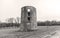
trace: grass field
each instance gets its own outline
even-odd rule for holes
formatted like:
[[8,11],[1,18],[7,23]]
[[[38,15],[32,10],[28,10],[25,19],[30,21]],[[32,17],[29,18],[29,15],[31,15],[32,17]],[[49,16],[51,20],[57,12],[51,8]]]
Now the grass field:
[[30,32],[21,32],[17,31],[21,28],[10,27],[6,28],[1,28],[0,31],[0,38],[47,38],[48,36],[52,34],[53,35],[56,30],[60,30],[60,26],[40,26],[37,28],[40,28],[36,31]]

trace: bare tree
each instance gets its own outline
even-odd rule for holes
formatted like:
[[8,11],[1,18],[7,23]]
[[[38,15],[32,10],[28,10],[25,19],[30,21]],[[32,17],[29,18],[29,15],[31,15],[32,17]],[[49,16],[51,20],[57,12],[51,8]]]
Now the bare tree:
[[9,18],[5,20],[9,23],[14,23],[15,22],[15,18]]
[[15,21],[16,23],[20,23],[20,18],[18,17],[16,17]]
[[20,23],[20,17],[15,17],[17,18],[10,18],[6,19],[6,22],[9,23]]

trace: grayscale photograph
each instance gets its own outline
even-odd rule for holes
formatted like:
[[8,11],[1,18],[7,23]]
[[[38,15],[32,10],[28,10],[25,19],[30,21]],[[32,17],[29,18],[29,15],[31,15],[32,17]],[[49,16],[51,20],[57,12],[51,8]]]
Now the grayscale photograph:
[[0,0],[0,38],[60,38],[60,0]]

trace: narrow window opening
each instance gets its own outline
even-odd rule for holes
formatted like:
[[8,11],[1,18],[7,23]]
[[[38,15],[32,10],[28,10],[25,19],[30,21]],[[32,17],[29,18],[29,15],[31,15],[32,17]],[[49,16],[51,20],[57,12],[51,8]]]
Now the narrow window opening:
[[28,17],[28,21],[30,21],[30,17]]
[[30,9],[27,9],[28,12],[30,12]]
[[28,16],[30,16],[30,12],[28,12]]

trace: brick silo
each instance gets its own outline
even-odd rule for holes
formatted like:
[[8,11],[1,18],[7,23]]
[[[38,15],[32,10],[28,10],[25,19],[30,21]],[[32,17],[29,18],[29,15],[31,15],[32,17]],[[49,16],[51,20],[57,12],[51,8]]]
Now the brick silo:
[[26,31],[35,30],[37,27],[37,19],[36,12],[36,8],[32,6],[25,6],[21,8],[21,29],[22,31]]

